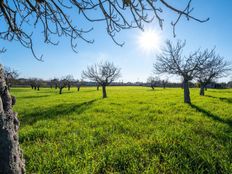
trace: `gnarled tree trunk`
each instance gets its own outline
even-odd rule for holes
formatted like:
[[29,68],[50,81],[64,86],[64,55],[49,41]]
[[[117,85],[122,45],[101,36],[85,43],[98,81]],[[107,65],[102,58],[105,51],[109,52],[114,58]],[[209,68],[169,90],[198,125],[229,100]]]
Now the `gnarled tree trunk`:
[[103,98],[107,98],[106,90],[106,86],[102,86]]
[[185,103],[189,103],[190,105],[191,101],[190,96],[189,85],[188,80],[184,80],[183,82],[184,94],[184,101]]
[[20,174],[25,173],[24,164],[24,162],[21,150],[19,146],[18,138],[18,134],[19,122],[17,118],[17,114],[12,110],[12,106],[15,102],[15,97],[10,96],[4,77],[4,72],[1,64],[0,67],[0,173],[3,174]]

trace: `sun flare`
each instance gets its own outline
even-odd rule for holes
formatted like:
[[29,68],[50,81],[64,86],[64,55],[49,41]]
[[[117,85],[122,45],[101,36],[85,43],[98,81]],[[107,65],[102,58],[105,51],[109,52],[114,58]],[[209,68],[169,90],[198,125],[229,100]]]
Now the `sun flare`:
[[160,33],[154,30],[146,30],[140,34],[138,38],[138,44],[140,48],[141,49],[145,52],[147,53],[151,53],[157,51],[161,50],[160,49],[161,40]]

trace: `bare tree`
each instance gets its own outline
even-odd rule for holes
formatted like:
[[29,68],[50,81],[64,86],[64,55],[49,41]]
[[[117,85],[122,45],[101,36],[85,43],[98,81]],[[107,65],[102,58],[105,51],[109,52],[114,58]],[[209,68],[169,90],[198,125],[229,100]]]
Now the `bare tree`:
[[35,85],[37,90],[39,91],[43,81],[44,80],[36,78],[35,81]]
[[110,85],[111,83],[120,77],[120,69],[114,66],[114,64],[107,61],[106,62],[93,65],[89,67],[87,67],[87,70],[82,73],[83,78],[86,78],[95,82],[102,86],[103,99],[104,98],[108,97],[107,96],[106,90],[106,86]]
[[12,84],[14,81],[15,80],[18,78],[19,74],[16,70],[12,69],[9,67],[4,67],[4,72],[5,80],[9,91],[11,89],[9,88],[13,85]]
[[194,76],[195,78],[200,69],[202,65],[204,65],[206,61],[207,61],[209,57],[208,57],[206,52],[202,52],[198,50],[192,53],[187,56],[183,56],[182,53],[183,53],[183,49],[186,43],[184,42],[178,41],[176,45],[173,45],[170,41],[166,41],[167,46],[160,55],[157,56],[157,60],[155,64],[154,65],[154,69],[156,73],[165,73],[177,75],[181,76],[183,78],[184,98],[184,102],[187,103],[191,103],[189,87],[189,81],[193,80]]
[[28,81],[31,87],[31,88],[36,90],[36,78],[29,78]]
[[152,89],[152,90],[156,89],[154,88],[159,85],[160,81],[161,80],[157,77],[154,77],[150,76],[149,78],[148,76],[147,82]]
[[70,91],[70,89],[74,82],[74,79],[72,75],[68,75],[65,77],[67,88],[68,86],[68,91]]
[[168,83],[168,79],[164,79],[163,81],[162,79],[162,83],[163,89],[165,89]]
[[229,63],[224,60],[224,58],[219,55],[216,54],[213,48],[211,51],[207,50],[205,50],[205,56],[207,57],[207,61],[201,66],[200,71],[196,74],[196,78],[198,82],[200,85],[200,95],[204,96],[206,87],[208,84],[214,81],[218,78],[220,78],[226,76],[229,71],[231,71],[231,67]]
[[59,94],[63,94],[62,93],[63,88],[66,88],[68,83],[65,77],[63,78],[61,78],[58,82]]
[[84,83],[83,79],[79,80],[76,80],[76,83],[77,91],[80,91],[81,86],[85,85],[84,84]]
[[52,79],[50,83],[51,83],[53,87],[54,84],[54,88],[57,89],[58,88],[59,80],[58,78],[53,78],[55,79]]

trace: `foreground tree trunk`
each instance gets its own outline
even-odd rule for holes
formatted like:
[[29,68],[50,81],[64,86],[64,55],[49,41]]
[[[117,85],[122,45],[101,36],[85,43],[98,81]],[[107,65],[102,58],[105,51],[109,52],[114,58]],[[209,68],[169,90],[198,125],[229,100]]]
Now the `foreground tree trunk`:
[[99,90],[99,86],[97,86],[97,92]]
[[[24,162],[21,150],[19,146],[18,138],[18,134],[19,122],[17,118],[17,114],[12,110],[12,106],[15,102],[15,97],[11,97],[7,88],[4,77],[4,72],[1,64],[0,67],[0,119],[0,173],[3,174],[21,174],[25,173],[24,164]],[[13,103],[12,101],[13,98]]]
[[201,85],[200,90],[200,95],[203,96],[205,95],[205,89],[204,85]]
[[80,91],[80,87],[77,87],[77,90]]
[[103,98],[107,98],[106,90],[106,86],[102,86]]
[[189,85],[188,80],[184,80],[183,82],[184,94],[184,101],[185,103],[189,103],[190,105],[191,101],[190,96]]

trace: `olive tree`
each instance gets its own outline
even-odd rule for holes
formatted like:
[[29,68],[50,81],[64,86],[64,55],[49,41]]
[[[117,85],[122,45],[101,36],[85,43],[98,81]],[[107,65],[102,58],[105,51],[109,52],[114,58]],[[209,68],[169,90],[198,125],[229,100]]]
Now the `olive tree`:
[[87,67],[87,70],[83,71],[82,73],[82,77],[90,80],[95,82],[101,86],[102,86],[102,97],[105,98],[107,97],[106,88],[106,86],[110,85],[111,83],[120,77],[120,69],[114,65],[114,64],[107,61],[106,62],[97,64]]
[[[160,26],[162,29],[164,20],[162,16],[163,12],[167,13],[172,12],[176,17],[171,24],[173,28],[173,34],[175,37],[175,27],[182,17],[200,22],[205,22],[209,20],[208,18],[204,20],[199,19],[192,15],[193,8],[191,6],[191,0],[189,0],[184,8],[180,9],[163,0],[133,0],[117,0],[113,1],[109,0],[103,0],[95,1],[91,0],[87,1],[83,0],[57,0],[33,0],[35,1],[25,0],[21,1],[19,0],[0,0],[0,21],[1,25],[0,34],[0,39],[7,41],[14,41],[19,43],[23,46],[30,49],[35,58],[42,61],[42,56],[38,56],[35,52],[33,47],[35,40],[33,33],[36,27],[40,30],[45,43],[57,45],[60,37],[66,37],[70,38],[70,44],[72,49],[76,52],[77,44],[77,40],[80,39],[88,43],[94,42],[85,35],[93,29],[91,28],[84,29],[80,27],[79,23],[94,22],[102,22],[106,24],[106,31],[115,43],[121,46],[125,43],[119,42],[115,39],[115,33],[119,32],[124,29],[137,28],[143,29],[143,24],[151,22],[153,19],[157,19]],[[10,158],[4,156],[5,162],[9,165],[3,165],[0,162],[0,173],[9,173],[18,174],[23,173],[24,169],[13,165],[16,163],[11,163]],[[14,150],[4,146],[9,153]],[[4,73],[0,73],[1,77],[2,80],[4,77]],[[0,131],[4,131],[2,126],[0,127]],[[1,48],[0,52],[4,52],[5,50]],[[7,119],[3,122],[12,121]],[[73,11],[75,17],[71,16]],[[0,86],[4,86],[3,81]],[[8,136],[12,136],[10,131]],[[95,15],[91,15],[93,11]],[[10,127],[9,129],[14,129]]]
[[194,79],[199,72],[201,68],[206,62],[209,58],[206,51],[202,52],[199,50],[195,51],[187,56],[183,56],[183,49],[187,43],[179,41],[175,45],[170,42],[171,41],[166,41],[166,48],[164,48],[161,54],[157,56],[157,59],[154,65],[154,71],[157,73],[166,73],[174,75],[178,75],[182,77],[183,81],[184,95],[184,102],[187,103],[191,103],[189,87],[189,82]]
[[207,61],[200,67],[200,71],[196,74],[196,79],[200,85],[200,95],[204,96],[206,87],[208,84],[214,81],[219,78],[226,76],[229,71],[231,71],[231,65],[223,59],[225,58],[215,53],[214,49],[210,51],[209,50],[205,50],[205,56],[207,57]]

